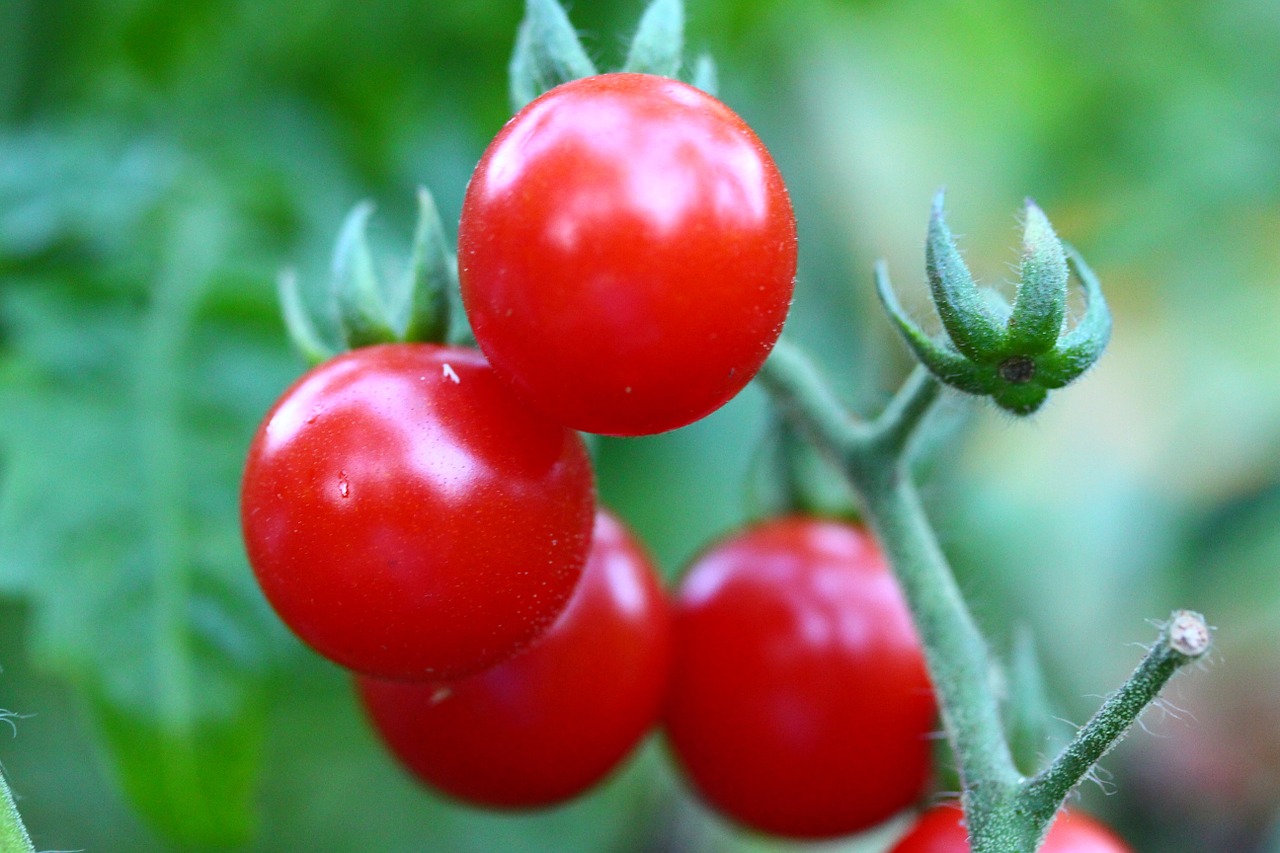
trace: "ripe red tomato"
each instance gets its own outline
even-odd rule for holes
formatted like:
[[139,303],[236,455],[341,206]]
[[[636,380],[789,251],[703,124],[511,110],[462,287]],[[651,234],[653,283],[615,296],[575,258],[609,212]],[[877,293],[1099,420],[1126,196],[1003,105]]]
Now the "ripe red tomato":
[[459,264],[463,298],[477,341],[496,369],[530,401],[561,422],[583,431],[619,435],[651,434],[683,426],[719,408],[747,384],[765,360],[781,330],[792,295],[797,251],[794,218],[783,180],[763,144],[737,115],[710,95],[676,80],[621,72],[577,80],[558,86],[527,106],[506,125],[485,152],[468,186],[459,226]]
[[[944,805],[935,807],[924,813],[913,827],[889,853],[969,853],[970,848],[963,822],[963,813],[957,805]],[[1057,817],[1038,853],[1131,853],[1130,848],[1096,820],[1078,812],[1063,812]]]
[[721,541],[694,561],[681,585],[676,604],[676,659],[666,720],[671,747],[691,782],[706,801],[732,819],[765,832],[799,838],[834,837],[868,828],[912,803],[921,793],[931,769],[929,736],[934,727],[935,707],[922,649],[900,590],[869,532],[845,523],[791,516],[767,522]]
[[242,527],[248,555],[264,593],[282,619],[316,651],[355,671],[395,678],[447,677],[475,671],[509,656],[552,623],[569,598],[586,559],[595,507],[591,465],[579,436],[518,401],[477,350],[422,344],[375,346],[347,352],[313,369],[288,389],[265,418],[250,447],[242,487]]
[[512,659],[484,672],[453,682],[403,683],[357,678],[357,685],[369,716],[389,749],[421,780],[447,794],[480,805],[508,808],[540,807],[569,799],[592,787],[629,753],[659,717],[667,684],[671,646],[670,610],[663,588],[646,554],[619,522],[600,511],[586,569],[570,604],[542,638]]

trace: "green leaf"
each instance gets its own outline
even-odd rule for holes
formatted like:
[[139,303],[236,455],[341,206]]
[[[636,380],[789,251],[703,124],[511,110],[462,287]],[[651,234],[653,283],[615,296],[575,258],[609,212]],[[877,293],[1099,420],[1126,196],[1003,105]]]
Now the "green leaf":
[[675,78],[679,72],[682,63],[685,20],[685,12],[682,0],[652,0],[641,19],[623,67],[624,71],[650,74]]
[[509,66],[510,92],[513,108],[517,111],[543,93],[565,82],[595,75],[597,70],[585,51],[563,8],[557,0],[527,0],[525,14],[517,33],[515,49]]
[[[149,213],[158,245],[136,236],[127,251],[67,269],[64,278],[9,278],[0,293],[6,348],[0,356],[0,410],[22,416],[0,418],[0,590],[29,602],[32,659],[78,688],[124,790],[140,813],[180,843],[206,845],[243,843],[255,823],[253,803],[263,735],[261,692],[284,634],[256,588],[239,540],[235,484],[252,427],[291,369],[277,346],[264,356],[261,338],[279,336],[267,312],[208,324],[199,321],[220,264],[244,251],[231,237],[232,217],[225,208],[164,199]],[[232,369],[248,393],[227,394],[224,378],[233,353],[245,354],[247,363]],[[118,282],[150,281],[141,291]],[[133,259],[160,259],[152,270]]]
[[1063,247],[1046,216],[1034,202],[1028,199],[1026,203],[1026,217],[1020,283],[1012,313],[1007,323],[1009,348],[1021,354],[1040,354],[1053,348],[1062,332],[1067,294],[1068,270]]

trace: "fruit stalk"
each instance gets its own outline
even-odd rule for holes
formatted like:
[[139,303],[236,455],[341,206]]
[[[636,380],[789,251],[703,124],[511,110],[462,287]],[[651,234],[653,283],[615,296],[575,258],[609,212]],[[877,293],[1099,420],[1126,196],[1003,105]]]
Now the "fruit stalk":
[[993,680],[994,664],[985,640],[972,617],[921,504],[909,470],[913,440],[939,396],[939,382],[918,368],[878,418],[868,423],[845,410],[807,354],[781,340],[760,373],[761,383],[785,415],[842,473],[863,499],[867,516],[899,580],[921,636],[945,728],[963,782],[963,807],[974,853],[1025,853],[1038,847],[1066,796],[1123,736],[1179,668],[1204,656],[1210,646],[1210,632],[1200,614],[1177,610],[1132,676],[1114,693],[1045,771],[1030,779],[1024,778],[1013,761]]

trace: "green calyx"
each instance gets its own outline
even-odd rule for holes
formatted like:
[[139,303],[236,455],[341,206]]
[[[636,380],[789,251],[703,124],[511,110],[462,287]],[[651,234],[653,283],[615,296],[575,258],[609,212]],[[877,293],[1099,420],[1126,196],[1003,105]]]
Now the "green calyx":
[[[592,61],[560,0],[526,0],[524,15],[518,30],[515,47],[509,65],[509,92],[513,109],[518,111],[544,93],[561,84],[601,73],[601,69]],[[681,71],[687,69],[690,84],[712,95],[716,94],[717,76],[715,63],[709,55],[701,54],[690,63],[685,60],[685,12],[683,0],[650,0],[631,39],[624,62],[618,70],[681,79]]]
[[[891,287],[884,263],[877,264],[876,279],[879,296],[895,325],[922,364],[942,382],[967,393],[989,397],[1002,408],[1016,415],[1030,415],[1042,405],[1050,390],[1063,387],[1082,375],[1099,358],[1111,335],[1111,316],[1096,277],[1076,251],[1059,240],[1043,212],[1028,199],[1018,291],[1011,308],[998,293],[977,287],[943,218],[943,195],[940,191],[934,200],[926,248],[926,266],[933,301],[946,334],[945,339],[928,336],[904,312]],[[1084,290],[1088,307],[1077,325],[1066,331],[1066,302],[1070,269],[1074,271]]]
[[450,334],[451,296],[457,289],[457,265],[432,196],[425,188],[418,189],[418,218],[411,250],[399,277],[390,283],[380,275],[369,244],[367,226],[374,209],[371,202],[361,202],[351,209],[339,233],[332,259],[332,290],[342,347],[329,346],[317,330],[300,296],[296,275],[290,270],[280,275],[279,290],[285,324],[294,346],[313,366],[331,357],[339,350],[392,342],[443,342]]

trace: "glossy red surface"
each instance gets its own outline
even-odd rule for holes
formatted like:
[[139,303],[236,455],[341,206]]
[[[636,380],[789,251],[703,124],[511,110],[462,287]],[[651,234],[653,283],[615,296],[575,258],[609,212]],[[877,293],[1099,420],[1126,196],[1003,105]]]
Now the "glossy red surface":
[[[963,811],[956,805],[936,806],[923,814],[912,828],[892,849],[891,853],[969,853],[970,849],[963,822]],[[1094,819],[1079,812],[1063,812],[1057,817],[1038,853],[1132,853],[1127,845]]]
[[711,96],[676,80],[639,74],[610,74],[564,83],[530,104],[505,126],[486,151],[468,186],[459,229],[459,268],[464,302],[478,342],[496,368],[536,405],[565,424],[589,432],[634,436],[672,429],[705,416],[735,395],[757,372],[780,333],[792,294],[797,252],[793,211],[779,172],[762,143],[735,113]]
[[252,440],[242,484],[242,527],[248,555],[263,591],[282,619],[316,651],[355,671],[396,678],[441,677],[475,671],[509,656],[552,623],[568,600],[585,562],[594,512],[594,477],[580,437],[529,408],[515,397],[475,349],[419,344],[369,347],[345,353],[303,375],[276,403]]
[[576,593],[554,626],[530,648],[494,668],[458,681],[417,684],[356,679],[369,717],[393,754],[422,781],[447,794],[480,805],[511,808],[544,806],[569,799],[591,788],[629,753],[659,717],[667,683],[671,646],[671,626],[668,602],[651,562],[634,539],[612,516],[599,512],[589,560]]
[[930,734],[934,728],[935,707],[920,645],[901,593],[874,540],[864,529],[832,521],[793,517],[772,520],[727,538],[696,559],[683,580],[676,603],[676,660],[666,721],[671,748],[693,786],[710,805],[736,821],[765,832],[799,838],[833,837],[866,829],[911,804],[919,796],[930,773]]

